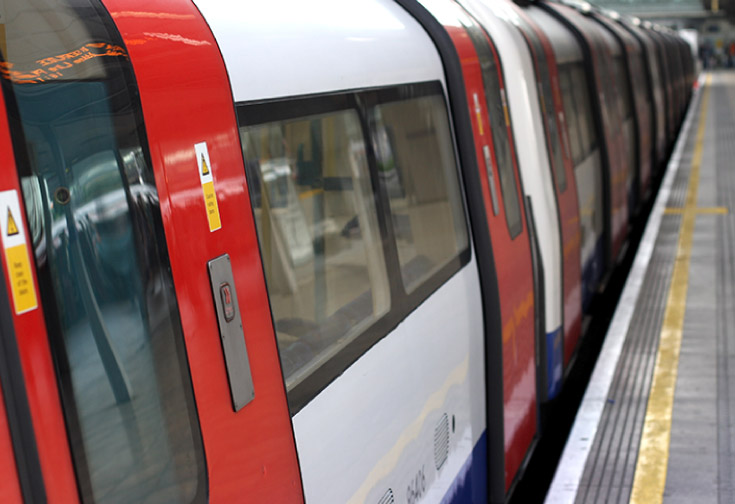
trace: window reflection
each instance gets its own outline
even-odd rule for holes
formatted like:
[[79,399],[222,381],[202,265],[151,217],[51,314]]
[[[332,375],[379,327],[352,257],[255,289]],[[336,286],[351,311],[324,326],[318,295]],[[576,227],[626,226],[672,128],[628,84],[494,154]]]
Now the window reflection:
[[292,415],[307,403],[363,353],[397,326],[411,311],[469,260],[469,242],[446,106],[439,82],[432,82],[268,102],[239,105],[240,137],[279,351]]
[[27,80],[12,74],[2,82],[6,100],[17,104],[17,115],[10,118],[52,351],[55,358],[73,458],[82,499],[86,502],[201,502],[205,497],[203,452],[200,439],[155,184],[145,145],[141,114],[124,49],[107,30],[112,22],[98,4],[80,0],[69,6],[66,1],[38,0],[32,5],[18,0],[5,2],[7,16],[17,24],[8,24],[7,53],[19,70],[83,47],[116,48],[103,56],[75,62],[62,76]]
[[451,140],[443,101],[438,95],[378,105],[372,113],[372,126],[380,179],[389,198],[393,230],[396,241],[404,289],[410,292],[455,257],[467,246],[468,240],[462,218],[462,205],[460,200]]
[[286,384],[290,390],[389,310],[390,296],[374,199],[361,127],[355,110],[330,113],[242,128],[241,137],[246,163],[250,167],[252,199]]
[[496,63],[495,56],[484,31],[479,25],[473,23],[465,27],[480,61],[487,108],[489,116],[495,156],[499,176],[506,221],[511,238],[518,236],[523,229],[518,190],[518,186],[516,182],[514,157],[511,144],[513,140],[510,134],[510,118],[504,89],[501,89],[501,74]]

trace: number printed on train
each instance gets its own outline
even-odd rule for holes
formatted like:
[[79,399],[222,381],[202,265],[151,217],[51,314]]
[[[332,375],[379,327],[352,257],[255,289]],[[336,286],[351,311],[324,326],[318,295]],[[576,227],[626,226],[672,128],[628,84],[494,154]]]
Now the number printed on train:
[[508,500],[543,429],[542,415],[560,394],[582,339],[603,337],[583,331],[590,308],[626,250],[630,229],[660,176],[690,98],[696,70],[689,46],[672,31],[572,1],[446,0],[338,0],[239,2],[220,0],[6,0],[0,7],[0,216],[3,246],[0,297],[0,498],[1,502],[168,503],[500,503]]

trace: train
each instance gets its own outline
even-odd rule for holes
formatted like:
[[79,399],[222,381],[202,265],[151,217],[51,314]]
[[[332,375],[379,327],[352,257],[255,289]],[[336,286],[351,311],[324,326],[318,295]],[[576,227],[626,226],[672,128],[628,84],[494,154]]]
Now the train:
[[3,247],[0,298],[0,499],[4,502],[121,502],[507,503],[543,431],[545,414],[563,389],[582,339],[604,337],[586,330],[593,305],[625,253],[630,233],[660,178],[695,86],[697,65],[688,45],[671,30],[576,1],[394,0],[228,2],[224,0],[6,0],[0,8],[0,171],[0,225]]

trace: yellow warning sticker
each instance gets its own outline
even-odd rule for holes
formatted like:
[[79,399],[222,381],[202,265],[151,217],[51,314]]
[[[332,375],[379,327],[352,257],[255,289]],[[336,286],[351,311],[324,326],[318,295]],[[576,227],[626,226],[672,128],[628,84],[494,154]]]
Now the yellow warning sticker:
[[37,297],[31,270],[30,258],[24,230],[22,224],[18,193],[14,190],[0,192],[0,217],[4,214],[5,218],[0,218],[0,227],[8,271],[8,275],[13,297],[15,313],[21,314],[34,309],[38,306]]
[[202,185],[209,223],[210,231],[212,231],[221,228],[221,223],[217,204],[217,200],[213,182],[208,182]]
[[20,314],[33,309],[37,307],[36,293],[30,268],[30,263],[27,249],[25,245],[20,245],[6,249],[6,258],[8,265],[16,313]]
[[7,221],[7,232],[8,236],[13,236],[19,234],[19,230],[17,225],[9,208],[8,210]]
[[206,160],[202,154],[201,159],[202,171],[202,175],[209,175],[209,169]]
[[211,162],[209,156],[206,142],[203,142],[195,144],[195,154],[197,161],[199,175],[206,209],[210,232],[216,231],[221,228],[221,223],[216,193],[213,178]]

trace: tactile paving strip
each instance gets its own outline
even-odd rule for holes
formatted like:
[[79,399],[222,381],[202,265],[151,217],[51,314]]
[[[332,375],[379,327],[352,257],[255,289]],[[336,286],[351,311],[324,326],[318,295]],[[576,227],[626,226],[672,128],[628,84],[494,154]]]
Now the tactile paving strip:
[[718,463],[718,499],[720,503],[735,502],[735,417],[735,334],[735,171],[733,167],[735,154],[735,75],[731,79],[731,85],[717,90],[722,96],[712,95],[718,102],[726,105],[717,108],[716,115],[717,123],[720,127],[716,137],[716,150],[718,154],[717,175],[717,201],[719,205],[727,208],[729,213],[717,218],[717,324],[716,328],[717,342],[717,415],[718,427],[717,431]]
[[658,342],[673,265],[681,217],[677,215],[664,216],[639,299],[621,355],[594,442],[587,461],[576,499],[576,503],[628,502],[632,484],[638,448]]

